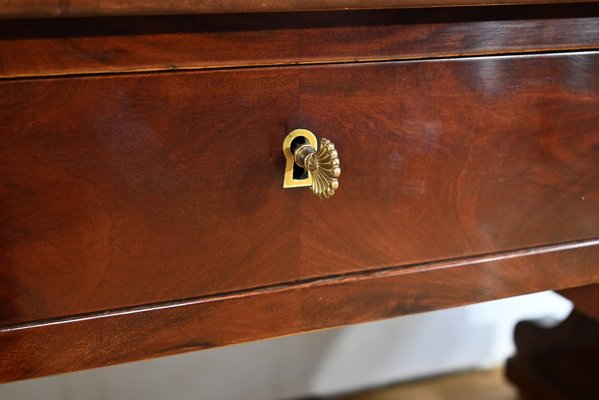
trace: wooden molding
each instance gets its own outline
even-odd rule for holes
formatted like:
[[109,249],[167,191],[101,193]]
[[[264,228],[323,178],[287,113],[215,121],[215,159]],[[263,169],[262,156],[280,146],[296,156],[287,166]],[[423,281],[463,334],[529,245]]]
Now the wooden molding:
[[58,0],[0,0],[0,18],[36,18],[59,17],[104,16],[139,15],[168,15],[200,13],[242,13],[265,12],[285,12],[339,10],[438,7],[475,6],[528,4],[569,3],[586,2],[583,0],[273,0],[269,1],[257,0],[230,0],[226,1],[212,0],[147,0],[143,1],[131,0],[72,0],[67,2]]
[[599,5],[595,4],[531,6],[359,11],[339,13],[333,12],[224,15],[195,15],[164,17],[78,18],[71,19],[21,20],[3,21],[0,27],[0,79],[39,77],[61,77],[86,74],[141,73],[164,71],[335,63],[420,59],[526,53],[584,50],[599,48]]
[[315,279],[290,285],[276,285],[252,290],[126,309],[114,310],[4,327],[0,331],[0,382],[6,382],[220,346],[374,320],[458,306],[545,290],[573,287],[599,281],[599,271],[594,264],[599,256],[599,240],[589,240],[407,267],[394,268]]

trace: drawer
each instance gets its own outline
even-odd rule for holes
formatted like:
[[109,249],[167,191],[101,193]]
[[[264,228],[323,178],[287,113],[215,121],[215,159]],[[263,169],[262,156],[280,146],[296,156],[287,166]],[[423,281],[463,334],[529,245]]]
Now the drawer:
[[[519,56],[246,69],[7,81],[0,83],[0,118],[4,131],[0,138],[2,196],[0,242],[3,264],[0,274],[0,324],[4,325],[62,316],[227,293],[361,271],[416,264],[597,237],[599,233],[599,54],[592,52],[555,55]],[[283,189],[284,158],[280,148],[286,133],[301,127],[332,140],[340,153],[342,172],[339,189],[331,199],[320,200],[307,189]]]

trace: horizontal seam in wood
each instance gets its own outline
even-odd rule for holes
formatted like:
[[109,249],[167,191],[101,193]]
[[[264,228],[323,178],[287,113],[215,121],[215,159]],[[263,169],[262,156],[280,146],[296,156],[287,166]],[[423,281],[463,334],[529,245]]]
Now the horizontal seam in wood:
[[54,325],[79,322],[88,320],[164,310],[218,301],[230,300],[267,293],[274,293],[289,289],[297,289],[317,285],[328,285],[338,283],[343,283],[349,279],[360,280],[386,277],[409,273],[417,273],[434,270],[493,262],[531,256],[595,246],[599,246],[599,237],[581,240],[505,251],[431,262],[400,266],[386,267],[306,279],[256,287],[240,290],[164,302],[145,304],[145,305],[98,311],[10,325],[0,328],[0,333],[5,333]]
[[0,75],[0,81],[13,81],[55,79],[71,79],[93,77],[122,76],[144,74],[154,74],[213,71],[257,69],[320,66],[337,65],[403,62],[417,62],[492,58],[525,57],[549,55],[586,54],[596,54],[599,50],[599,45],[592,45],[565,49],[523,50],[503,52],[499,51],[491,52],[483,52],[472,54],[458,54],[452,55],[446,54],[431,56],[409,56],[384,58],[368,57],[358,59],[306,61],[300,61],[288,63],[268,63],[220,65],[170,67],[153,67],[137,69],[130,69],[103,71],[84,71],[60,73]]

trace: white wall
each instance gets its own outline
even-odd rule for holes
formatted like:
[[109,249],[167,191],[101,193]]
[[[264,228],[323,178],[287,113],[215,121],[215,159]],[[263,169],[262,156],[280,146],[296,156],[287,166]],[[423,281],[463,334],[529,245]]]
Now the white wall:
[[228,399],[277,399],[344,392],[381,384],[455,370],[500,364],[513,350],[511,337],[514,323],[522,319],[545,317],[564,318],[571,309],[570,303],[555,294],[547,292],[464,307],[314,333],[246,344],[147,361],[15,383],[0,385],[0,399],[99,400]]

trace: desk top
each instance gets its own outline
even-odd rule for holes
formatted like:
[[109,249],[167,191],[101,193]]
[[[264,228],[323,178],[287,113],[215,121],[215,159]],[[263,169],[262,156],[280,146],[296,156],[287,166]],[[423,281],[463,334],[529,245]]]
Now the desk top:
[[273,0],[269,1],[259,0],[229,0],[225,1],[203,0],[147,0],[143,1],[129,0],[74,0],[67,2],[56,0],[0,0],[0,18],[38,18],[61,17],[104,16],[137,15],[165,15],[211,13],[289,12],[335,10],[349,10],[374,9],[473,6],[532,4],[571,3],[578,3],[589,2],[582,0]]

